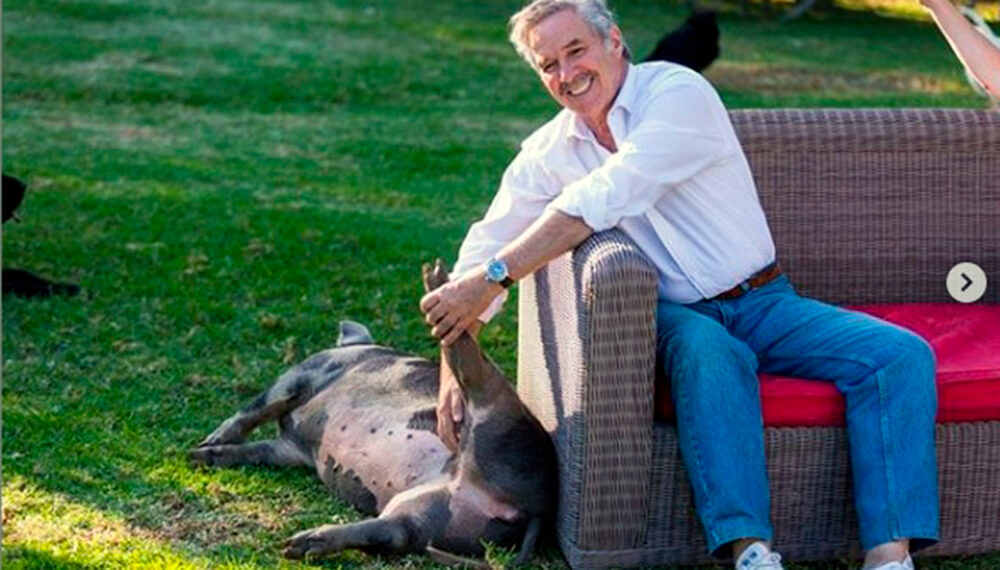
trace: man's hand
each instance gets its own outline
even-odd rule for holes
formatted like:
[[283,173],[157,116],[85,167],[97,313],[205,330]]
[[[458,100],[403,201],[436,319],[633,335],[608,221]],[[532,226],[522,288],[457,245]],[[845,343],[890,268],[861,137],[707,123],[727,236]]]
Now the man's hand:
[[444,359],[443,358],[440,370],[440,383],[438,403],[436,408],[437,420],[437,434],[452,452],[458,451],[459,435],[459,427],[464,417],[464,403],[461,390],[457,380]]
[[462,333],[470,329],[478,322],[477,318],[503,289],[500,285],[486,281],[481,271],[477,271],[457,280],[449,282],[424,296],[420,303],[420,308],[425,314],[426,321],[432,328],[432,335],[440,339],[443,345],[448,346],[458,339]]

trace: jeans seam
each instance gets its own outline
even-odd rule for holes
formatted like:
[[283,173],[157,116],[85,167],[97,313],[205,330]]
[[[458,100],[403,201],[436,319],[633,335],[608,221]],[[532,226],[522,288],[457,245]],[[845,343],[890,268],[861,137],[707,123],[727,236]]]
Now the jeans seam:
[[[692,447],[693,461],[695,462],[698,480],[697,483],[700,488],[702,494],[705,498],[705,503],[703,507],[705,513],[713,513],[711,495],[708,491],[702,462],[699,449],[698,439],[694,433],[690,433],[689,438]],[[689,406],[682,404],[679,408],[685,410],[685,422],[690,426],[693,422],[693,418],[688,410]],[[686,391],[682,386],[678,386],[678,397],[679,403],[686,403],[687,398]],[[705,529],[711,533],[710,542],[717,542],[718,537],[714,529]],[[701,516],[706,519],[705,514]]]
[[883,368],[876,373],[875,378],[878,391],[879,419],[881,429],[883,461],[887,495],[886,499],[887,503],[886,507],[888,519],[887,523],[890,539],[899,539],[899,525],[898,506],[896,498],[896,483],[894,473],[892,441],[888,415],[886,408],[886,389]]

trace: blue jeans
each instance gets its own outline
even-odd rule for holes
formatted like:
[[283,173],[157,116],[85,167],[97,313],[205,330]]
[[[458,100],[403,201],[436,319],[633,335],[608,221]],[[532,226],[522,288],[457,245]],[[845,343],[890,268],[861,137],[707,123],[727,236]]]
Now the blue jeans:
[[658,367],[669,379],[676,412],[680,450],[691,481],[697,509],[711,553],[724,556],[727,543],[740,538],[772,539],[757,371],[833,382],[845,398],[847,429],[862,547],[866,550],[883,543],[909,537],[913,551],[938,540],[938,506],[934,427],[936,408],[934,352],[920,337],[902,328],[871,317],[798,296],[784,275],[768,284],[733,300],[706,300],[685,306],[660,300],[657,315]]

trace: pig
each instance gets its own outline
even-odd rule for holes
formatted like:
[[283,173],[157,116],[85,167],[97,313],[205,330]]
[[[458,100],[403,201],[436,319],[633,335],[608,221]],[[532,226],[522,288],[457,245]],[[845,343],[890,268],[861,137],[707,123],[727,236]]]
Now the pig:
[[[327,525],[297,533],[285,542],[283,554],[292,559],[327,555],[351,548],[378,554],[429,553],[439,561],[468,563],[484,554],[484,541],[503,547],[521,546],[515,564],[526,562],[542,529],[549,525],[555,510],[557,471],[555,450],[548,434],[520,400],[508,381],[467,332],[442,351],[460,386],[465,406],[457,450],[452,452],[436,434],[436,403],[439,385],[439,364],[375,344],[368,330],[358,323],[343,321],[336,347],[317,353],[281,375],[271,387],[213,431],[188,455],[196,465],[219,466],[254,464],[313,467],[329,491],[358,510],[377,517],[354,523]],[[423,268],[424,285],[428,292],[448,281],[441,261]],[[247,437],[257,426],[275,419],[280,427],[278,438],[247,443]]]

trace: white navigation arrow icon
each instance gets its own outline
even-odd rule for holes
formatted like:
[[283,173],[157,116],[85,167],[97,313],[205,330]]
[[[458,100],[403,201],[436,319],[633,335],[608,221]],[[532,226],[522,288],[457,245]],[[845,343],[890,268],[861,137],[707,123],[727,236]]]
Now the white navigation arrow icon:
[[972,262],[963,262],[957,264],[950,270],[946,279],[946,286],[949,293],[956,301],[963,303],[971,303],[977,301],[985,294],[987,286],[987,277],[982,268]]
[[965,281],[965,285],[962,286],[961,291],[964,292],[974,283],[972,279],[970,279],[966,273],[962,273],[961,276]]

